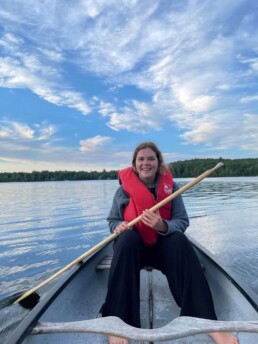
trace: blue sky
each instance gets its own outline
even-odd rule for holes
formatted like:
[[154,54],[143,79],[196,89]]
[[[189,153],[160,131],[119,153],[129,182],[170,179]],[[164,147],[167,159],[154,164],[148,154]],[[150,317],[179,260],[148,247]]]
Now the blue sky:
[[120,169],[130,164],[132,151],[138,143],[148,140],[156,142],[164,154],[166,162],[199,158],[256,158],[258,151],[258,2],[249,0],[159,0],[89,0],[85,1],[51,0],[1,0],[0,17],[0,172],[44,170],[85,170]]

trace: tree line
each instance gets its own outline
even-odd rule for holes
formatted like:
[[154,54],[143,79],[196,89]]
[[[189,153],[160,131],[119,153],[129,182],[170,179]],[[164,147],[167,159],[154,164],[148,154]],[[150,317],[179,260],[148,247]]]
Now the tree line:
[[[258,159],[226,159],[220,158],[218,159],[196,159],[173,162],[168,164],[168,166],[175,178],[189,178],[198,176],[207,170],[213,167],[219,162],[223,162],[224,166],[213,173],[212,177],[225,177],[248,176],[258,176]],[[110,179],[112,180],[117,179],[117,170],[106,171],[104,168],[103,171],[50,171],[44,170],[44,171],[22,172],[6,172],[0,173],[0,182],[25,182],[48,181],[63,181],[67,180],[71,181],[88,180],[106,180]]]
[[169,164],[168,165],[172,173],[175,178],[181,178],[196,177],[201,174],[205,171],[213,167],[221,161],[224,165],[223,167],[215,171],[211,176],[214,177],[227,177],[250,176],[258,176],[258,158],[254,159],[226,159],[220,158],[218,159],[196,159],[181,161],[174,162]]

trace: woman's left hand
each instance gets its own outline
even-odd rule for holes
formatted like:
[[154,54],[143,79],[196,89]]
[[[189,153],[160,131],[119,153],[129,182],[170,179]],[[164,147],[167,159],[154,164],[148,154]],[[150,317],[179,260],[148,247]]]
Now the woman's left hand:
[[167,232],[167,224],[164,222],[159,213],[159,211],[153,212],[149,210],[145,210],[142,214],[142,220],[144,224],[152,228],[157,231],[162,232]]

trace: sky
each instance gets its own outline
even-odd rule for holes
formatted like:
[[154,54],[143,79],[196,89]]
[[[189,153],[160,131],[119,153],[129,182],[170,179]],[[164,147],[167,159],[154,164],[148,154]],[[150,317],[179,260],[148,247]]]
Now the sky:
[[133,149],[142,141],[154,141],[162,152],[167,163],[196,158],[258,158],[258,2],[250,0],[83,0],[1,0],[0,13],[0,172],[55,170],[86,171],[120,169],[130,165]]

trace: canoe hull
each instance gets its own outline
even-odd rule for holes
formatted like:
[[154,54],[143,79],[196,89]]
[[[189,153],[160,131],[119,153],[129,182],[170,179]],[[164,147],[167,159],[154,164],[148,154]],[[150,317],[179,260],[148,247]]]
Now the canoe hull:
[[[91,319],[97,317],[106,295],[109,269],[100,270],[96,268],[101,260],[107,255],[112,254],[112,242],[91,257],[86,259],[82,264],[75,267],[65,276],[43,297],[41,301],[28,315],[18,327],[7,343],[41,344],[56,343],[68,344],[93,343],[106,343],[106,336],[98,334],[71,333],[35,335],[27,335],[28,331],[38,322],[70,322]],[[190,238],[201,262],[204,267],[205,274],[211,289],[214,300],[216,311],[220,320],[258,320],[257,305],[254,295],[250,291],[246,293],[236,281],[216,263],[215,259],[210,257],[206,251]],[[180,310],[171,296],[165,276],[157,270],[147,271],[142,269],[141,276],[141,320],[143,328],[158,328],[166,325],[173,319],[178,317]],[[201,334],[194,337],[185,337],[172,341],[176,344],[209,343],[214,343],[207,335]],[[258,334],[238,333],[241,343],[258,344]],[[162,343],[171,343],[170,340]],[[136,343],[144,343],[142,340]]]

